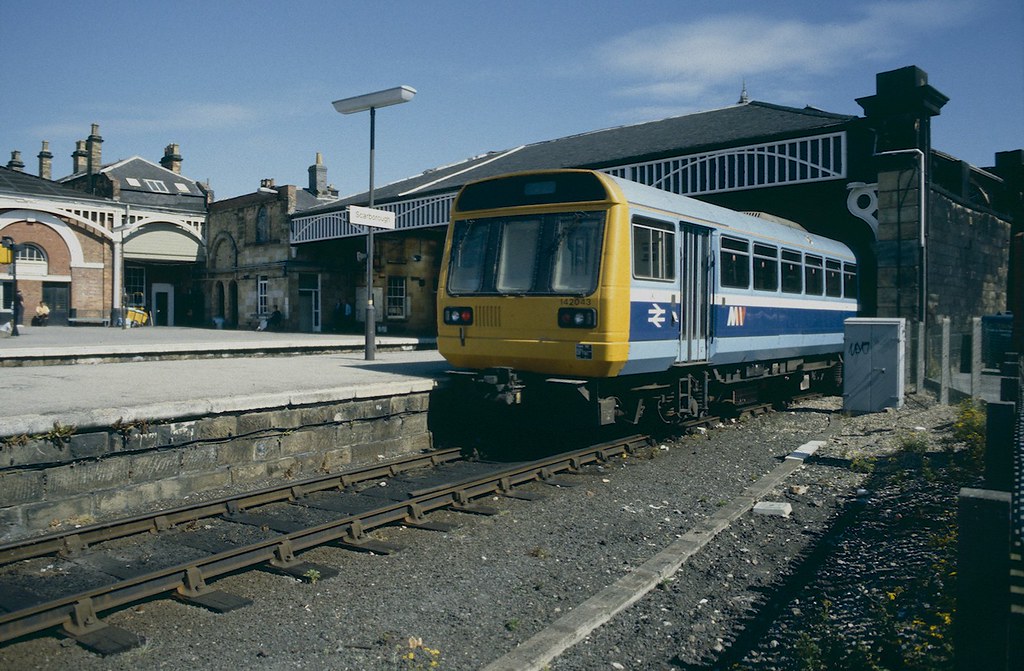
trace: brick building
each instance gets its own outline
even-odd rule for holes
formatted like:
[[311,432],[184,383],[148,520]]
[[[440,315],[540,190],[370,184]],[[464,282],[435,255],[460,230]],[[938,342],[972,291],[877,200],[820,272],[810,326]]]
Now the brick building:
[[[204,231],[207,204],[212,195],[205,186],[180,174],[181,160],[177,145],[168,145],[159,165],[137,156],[104,166],[98,125],[94,123],[88,139],[78,141],[72,157],[72,174],[57,181],[51,180],[53,157],[45,140],[39,155],[39,176],[25,174],[20,152],[15,150],[5,169],[0,167],[0,233],[25,246],[17,257],[18,287],[24,295],[28,315],[42,299],[51,306],[51,324],[117,323],[123,307],[145,307],[157,325],[179,325],[200,322],[202,310],[202,294],[194,280],[197,263],[204,259]],[[10,318],[14,279],[11,266],[0,266],[0,322]]]

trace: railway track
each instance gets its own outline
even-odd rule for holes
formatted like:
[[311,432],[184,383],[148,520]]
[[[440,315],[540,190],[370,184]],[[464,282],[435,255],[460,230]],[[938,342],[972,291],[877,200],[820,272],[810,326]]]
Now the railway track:
[[153,597],[168,596],[221,613],[248,605],[249,601],[213,588],[215,578],[247,569],[269,569],[307,580],[326,579],[338,573],[332,568],[303,561],[300,554],[317,546],[332,545],[354,550],[387,553],[396,549],[368,536],[373,529],[396,524],[444,532],[453,527],[427,519],[428,513],[442,509],[483,514],[495,512],[478,502],[486,496],[534,497],[515,488],[530,482],[558,483],[556,477],[633,451],[647,444],[646,436],[633,436],[542,459],[513,465],[467,461],[454,448],[234,496],[0,546],[0,645],[37,632],[60,631],[96,653],[111,654],[139,645],[137,635],[104,622],[101,614]]

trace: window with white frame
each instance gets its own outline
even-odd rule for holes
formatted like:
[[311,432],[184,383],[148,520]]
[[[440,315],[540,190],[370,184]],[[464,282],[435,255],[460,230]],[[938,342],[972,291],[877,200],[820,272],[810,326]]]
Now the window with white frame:
[[145,179],[144,181],[147,187],[151,189],[152,191],[162,193],[170,193],[170,192],[166,184],[162,180],[157,180]]
[[402,276],[388,276],[386,306],[388,319],[403,319],[407,318],[406,300],[406,277]]
[[269,279],[267,275],[259,275],[257,278],[257,312],[262,315],[268,313],[268,293]]

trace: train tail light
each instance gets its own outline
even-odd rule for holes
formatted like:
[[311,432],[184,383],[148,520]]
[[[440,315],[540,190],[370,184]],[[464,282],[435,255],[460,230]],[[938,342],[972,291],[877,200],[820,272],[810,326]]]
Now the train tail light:
[[448,325],[464,326],[473,324],[473,309],[469,307],[447,307],[443,309],[443,322]]
[[563,328],[594,329],[597,325],[597,311],[591,308],[560,308],[558,312],[558,325]]

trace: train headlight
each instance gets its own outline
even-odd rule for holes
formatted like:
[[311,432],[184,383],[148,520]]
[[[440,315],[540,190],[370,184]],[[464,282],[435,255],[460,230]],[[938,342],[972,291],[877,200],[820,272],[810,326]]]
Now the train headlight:
[[597,315],[596,310],[589,308],[560,308],[558,312],[558,323],[561,328],[569,328],[592,329],[597,326]]
[[443,320],[446,325],[456,325],[463,326],[473,324],[473,309],[469,307],[446,307],[443,311]]

